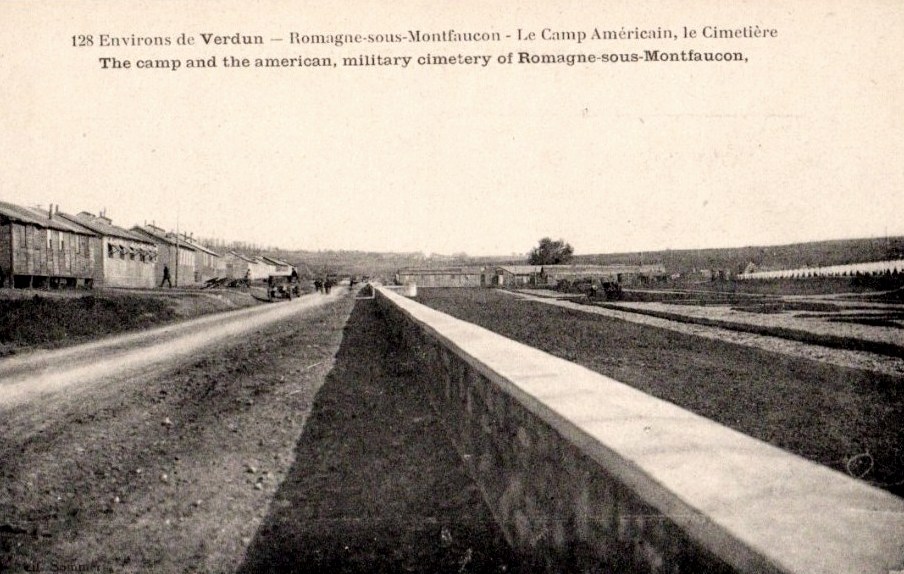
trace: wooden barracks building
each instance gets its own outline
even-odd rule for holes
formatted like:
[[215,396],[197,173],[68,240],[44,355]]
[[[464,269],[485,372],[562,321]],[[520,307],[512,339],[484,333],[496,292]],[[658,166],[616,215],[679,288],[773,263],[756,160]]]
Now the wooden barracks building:
[[51,207],[46,211],[12,204],[0,201],[0,274],[5,280],[5,284],[20,287],[93,286],[96,275],[96,262],[95,255],[100,249],[100,238],[88,228],[63,218]]
[[162,284],[164,268],[168,268],[172,286],[196,286],[216,278],[248,278],[254,280],[266,279],[271,276],[292,276],[298,273],[291,264],[278,259],[240,254],[233,251],[223,254],[216,253],[188,234],[175,234],[153,224],[147,224],[129,229],[117,226],[102,212],[98,215],[83,211],[75,215],[59,212],[59,205],[48,208],[20,206],[0,200],[0,287],[10,286],[20,288],[91,287],[152,288]]
[[179,237],[167,233],[164,229],[152,224],[148,224],[141,227],[135,226],[130,230],[156,245],[158,255],[155,266],[155,275],[154,284],[160,285],[163,279],[164,267],[168,268],[172,285],[177,286],[191,285],[195,283],[195,277],[196,267],[195,263],[197,250]]
[[158,256],[157,246],[152,242],[135,233],[113,225],[111,220],[104,214],[97,216],[87,212],[82,212],[74,216],[61,213],[57,214],[63,219],[82,226],[94,232],[100,240],[100,248],[93,252],[95,271],[95,285],[111,287],[150,288],[155,286],[155,267]]

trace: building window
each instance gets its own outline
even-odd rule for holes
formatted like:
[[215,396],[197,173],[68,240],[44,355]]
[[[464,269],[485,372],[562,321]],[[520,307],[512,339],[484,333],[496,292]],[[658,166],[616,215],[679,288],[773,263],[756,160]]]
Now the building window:
[[46,246],[48,250],[53,248],[52,247],[52,232],[49,228],[47,231],[47,242]]
[[107,251],[109,259],[114,257],[114,247],[113,245],[108,243],[107,246]]
[[58,236],[59,250],[64,252],[65,248],[65,235],[67,235],[63,232],[59,232]]

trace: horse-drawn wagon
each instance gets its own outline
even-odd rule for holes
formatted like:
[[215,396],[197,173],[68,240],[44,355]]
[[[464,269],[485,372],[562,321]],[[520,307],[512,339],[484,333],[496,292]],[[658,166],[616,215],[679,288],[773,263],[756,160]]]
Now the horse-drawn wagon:
[[300,285],[297,275],[290,276],[280,275],[271,275],[268,279],[268,299],[271,301],[279,299],[286,299],[290,300],[294,297],[299,297],[301,293]]

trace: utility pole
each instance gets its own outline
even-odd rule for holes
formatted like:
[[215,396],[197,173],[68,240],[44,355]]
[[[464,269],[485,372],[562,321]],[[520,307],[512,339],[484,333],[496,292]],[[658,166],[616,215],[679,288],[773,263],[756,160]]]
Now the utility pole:
[[175,277],[176,287],[179,287],[179,265],[180,261],[179,244],[179,213],[177,209],[176,234],[176,252],[175,273]]

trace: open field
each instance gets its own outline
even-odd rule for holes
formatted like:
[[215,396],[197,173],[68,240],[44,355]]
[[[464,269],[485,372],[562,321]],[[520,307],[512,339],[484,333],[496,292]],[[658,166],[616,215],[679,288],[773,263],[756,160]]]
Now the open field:
[[839,349],[851,349],[897,357],[904,356],[904,308],[894,307],[841,306],[832,303],[809,301],[791,301],[776,299],[739,303],[730,300],[698,302],[694,300],[659,302],[652,299],[646,302],[626,302],[592,303],[607,308],[624,310],[667,319],[702,325],[721,327],[758,334],[772,336]]
[[904,285],[904,276],[825,277],[798,279],[787,278],[747,280],[730,280],[691,282],[680,280],[674,283],[684,289],[700,292],[784,296],[805,296],[846,294],[859,297],[870,297],[879,293],[900,291]]
[[[674,318],[658,317],[653,313],[642,313],[632,309],[604,304],[588,304],[587,298],[571,299],[549,296],[542,292],[533,291],[507,292],[516,297],[623,321],[674,331],[688,335],[757,348],[766,351],[835,365],[843,368],[887,374],[894,377],[904,376],[904,357],[873,353],[849,348],[833,348],[818,344],[814,341],[804,342],[780,335],[801,333],[787,333],[779,329],[765,329],[772,334],[756,333],[757,329],[746,328],[735,322],[725,322],[725,327],[716,322],[697,320],[688,320],[682,316]],[[803,333],[802,340],[813,338],[809,333]]]
[[687,273],[695,269],[743,269],[750,262],[773,269],[790,269],[810,265],[840,265],[859,262],[898,258],[904,251],[904,236],[814,241],[781,245],[769,245],[738,247],[670,250],[588,255],[575,256],[575,263],[596,263],[600,264],[633,263],[640,261],[661,261],[669,270]]
[[862,479],[899,495],[904,493],[904,430],[899,423],[904,417],[904,377],[863,371],[604,317],[529,301],[520,301],[504,293],[483,289],[422,289],[418,295],[421,302],[514,339],[572,361],[784,449]]

